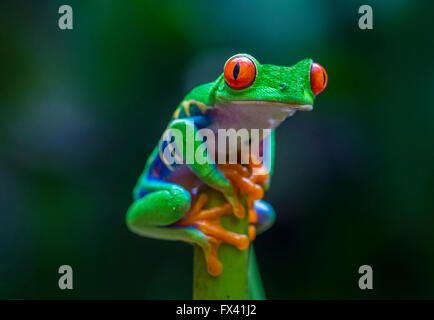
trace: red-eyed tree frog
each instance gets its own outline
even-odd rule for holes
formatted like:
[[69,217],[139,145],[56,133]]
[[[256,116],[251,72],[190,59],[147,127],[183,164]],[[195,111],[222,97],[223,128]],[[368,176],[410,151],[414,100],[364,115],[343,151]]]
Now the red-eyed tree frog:
[[[261,233],[271,226],[275,218],[275,213],[269,204],[261,200],[264,191],[258,189],[259,184],[265,191],[269,186],[274,164],[274,130],[279,124],[298,110],[305,111],[312,111],[314,99],[327,85],[327,75],[323,67],[309,59],[305,59],[290,67],[259,63],[255,58],[247,54],[238,54],[229,58],[224,65],[224,71],[215,81],[195,87],[177,107],[168,125],[169,129],[175,129],[184,134],[182,140],[177,142],[185,154],[189,148],[195,152],[202,145],[204,140],[188,139],[187,130],[200,137],[201,129],[209,129],[213,132],[223,129],[271,129],[269,135],[262,139],[269,139],[267,146],[271,158],[266,169],[267,174],[265,179],[250,179],[245,167],[238,164],[220,166],[212,160],[199,163],[170,163],[161,148],[166,142],[161,139],[149,157],[133,191],[134,200],[127,212],[126,223],[132,231],[144,236],[161,239],[186,241],[201,246],[208,261],[208,271],[216,277],[222,270],[216,259],[210,239],[215,239],[235,246],[241,250],[246,249],[254,237],[255,232]],[[251,208],[249,212],[249,222],[253,223],[248,236],[229,232],[219,225],[209,222],[217,216],[231,213],[240,218],[244,216],[243,209],[238,200],[239,189],[250,196]],[[197,195],[197,191],[203,184],[222,193],[227,201],[226,205],[206,211],[202,209],[207,200],[206,196]]]

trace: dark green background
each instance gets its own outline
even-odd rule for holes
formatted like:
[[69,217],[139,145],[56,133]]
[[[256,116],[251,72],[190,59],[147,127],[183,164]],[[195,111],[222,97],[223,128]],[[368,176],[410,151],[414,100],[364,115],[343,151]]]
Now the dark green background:
[[[131,199],[131,191],[148,155],[161,135],[175,107],[187,92],[197,85],[214,80],[221,72],[225,60],[235,53],[248,52],[264,64],[291,65],[309,56],[326,68],[329,79],[328,87],[317,99],[313,113],[297,113],[277,130],[277,158],[273,184],[266,198],[277,211],[277,221],[273,228],[254,241],[267,295],[270,299],[318,298],[434,298],[434,253],[433,86],[433,11],[428,1],[253,1],[1,1],[0,15],[0,298],[59,298],[63,299],[94,298],[170,299],[191,297],[192,267],[192,246],[182,243],[141,238],[128,231],[124,224],[124,216]],[[60,31],[57,25],[58,6],[69,3],[74,9],[74,31]],[[59,291],[57,269],[62,264],[72,265],[74,272],[74,290]],[[374,12],[374,30],[363,31],[358,28],[358,7],[363,4],[371,4]],[[358,289],[358,267],[364,264],[372,265],[374,272],[374,291]]]

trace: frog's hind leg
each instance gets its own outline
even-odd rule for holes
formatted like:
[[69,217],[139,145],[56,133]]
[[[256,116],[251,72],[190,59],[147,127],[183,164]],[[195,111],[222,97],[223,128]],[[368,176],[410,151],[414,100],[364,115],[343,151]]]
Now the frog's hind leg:
[[126,223],[130,230],[140,235],[159,239],[184,241],[197,244],[206,250],[208,249],[208,242],[205,236],[197,228],[191,227],[179,227],[172,224],[184,217],[190,207],[191,197],[189,192],[177,184],[170,183],[154,178],[146,178],[140,180],[135,190],[135,196],[136,200],[131,204],[127,212],[126,219]]
[[165,226],[173,223],[181,219],[188,210],[190,205],[190,193],[178,185],[172,184],[164,184],[164,189],[156,190],[147,190],[146,192],[142,192],[142,196],[133,202],[129,208],[127,214],[127,225],[136,229],[141,227],[156,226]]

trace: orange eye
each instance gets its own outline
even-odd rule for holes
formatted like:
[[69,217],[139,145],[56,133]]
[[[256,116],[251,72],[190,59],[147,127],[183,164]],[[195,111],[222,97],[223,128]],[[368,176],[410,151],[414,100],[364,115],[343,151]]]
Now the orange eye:
[[247,87],[251,85],[254,81],[257,73],[256,64],[248,57],[244,55],[240,55],[233,57],[227,61],[224,67],[224,74],[225,80],[228,86],[234,89],[242,89]]
[[325,70],[321,65],[317,63],[313,63],[311,68],[310,75],[311,88],[314,94],[317,95],[324,90],[327,84],[327,74]]

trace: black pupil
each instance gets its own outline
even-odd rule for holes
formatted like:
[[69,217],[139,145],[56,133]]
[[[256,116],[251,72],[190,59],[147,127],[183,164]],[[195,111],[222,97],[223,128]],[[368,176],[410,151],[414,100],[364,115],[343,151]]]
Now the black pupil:
[[238,74],[239,76],[240,68],[239,62],[237,62],[233,70],[233,74],[234,80],[237,80]]

